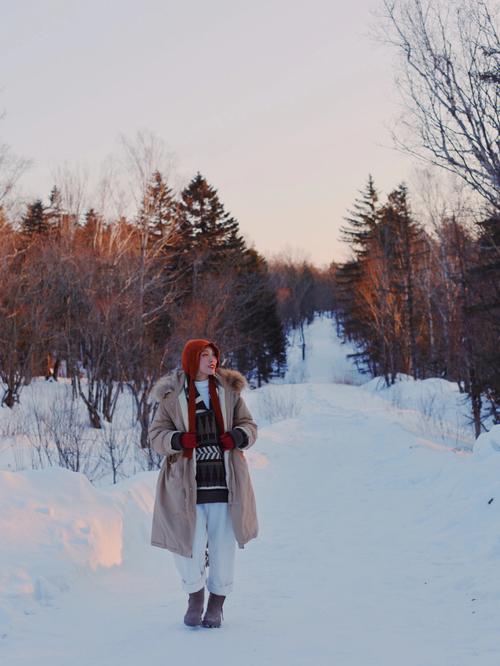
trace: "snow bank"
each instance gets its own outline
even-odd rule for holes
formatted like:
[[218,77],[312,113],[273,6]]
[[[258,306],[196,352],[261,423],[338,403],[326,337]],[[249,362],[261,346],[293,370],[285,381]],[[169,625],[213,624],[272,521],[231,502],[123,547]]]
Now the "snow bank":
[[436,510],[434,531],[448,545],[449,557],[468,564],[474,574],[467,583],[471,588],[489,590],[488,596],[497,606],[500,601],[500,590],[497,585],[492,587],[492,576],[496,577],[500,552],[500,425],[496,425],[488,432],[483,434],[475,442],[472,454],[463,454],[462,463],[458,460],[447,469],[435,491],[436,498],[433,504]]
[[484,433],[479,436],[474,445],[474,458],[477,460],[482,461],[486,459],[490,459],[490,462],[496,465],[500,465],[500,438],[500,425],[496,425],[488,432]]
[[362,389],[376,395],[389,402],[399,411],[404,412],[408,425],[413,424],[413,429],[439,439],[456,448],[472,449],[474,441],[474,434],[470,416],[470,403],[467,395],[460,393],[457,384],[440,378],[430,378],[422,380],[416,380],[410,376],[401,373],[397,375],[395,384],[386,387],[384,377],[375,377],[362,385]]
[[4,471],[0,472],[0,533],[2,537],[0,560],[0,634],[2,634],[16,612],[31,613],[35,604],[50,605],[56,596],[70,588],[72,579],[100,569],[118,566],[128,557],[132,557],[137,546],[149,542],[147,537],[150,526],[154,495],[155,473],[144,473],[106,490],[94,488],[84,475],[55,467],[43,470],[12,473]]

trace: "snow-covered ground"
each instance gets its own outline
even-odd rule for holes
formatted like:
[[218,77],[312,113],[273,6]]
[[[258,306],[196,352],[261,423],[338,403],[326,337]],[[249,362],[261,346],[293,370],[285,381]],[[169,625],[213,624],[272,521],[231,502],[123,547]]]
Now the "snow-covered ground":
[[224,621],[221,630],[187,629],[182,622],[186,601],[169,552],[148,545],[156,472],[140,472],[114,486],[91,485],[85,476],[57,468],[14,472],[7,464],[0,473],[0,660],[4,666],[135,666],[138,662],[194,664],[388,666],[496,666],[500,664],[498,609],[500,605],[500,425],[474,444],[463,400],[452,385],[440,380],[410,381],[403,377],[397,388],[375,390],[375,381],[365,383],[344,357],[350,350],[336,339],[330,319],[317,319],[306,331],[307,347],[304,364],[296,341],[289,354],[290,368],[285,381],[248,392],[246,398],[260,426],[258,443],[247,453],[256,492],[260,535],[237,554],[235,587],[225,604]]

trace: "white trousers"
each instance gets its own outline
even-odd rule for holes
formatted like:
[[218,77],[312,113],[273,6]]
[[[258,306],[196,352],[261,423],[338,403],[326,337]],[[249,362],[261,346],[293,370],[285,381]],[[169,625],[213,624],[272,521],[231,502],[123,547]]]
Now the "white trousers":
[[[181,577],[184,591],[191,593],[199,590],[207,584],[208,591],[220,595],[228,595],[232,590],[233,584],[236,538],[234,532],[227,502],[216,502],[196,504],[196,520],[192,558],[182,556],[174,553],[173,557],[178,571]],[[206,550],[208,542],[208,579],[206,572]]]

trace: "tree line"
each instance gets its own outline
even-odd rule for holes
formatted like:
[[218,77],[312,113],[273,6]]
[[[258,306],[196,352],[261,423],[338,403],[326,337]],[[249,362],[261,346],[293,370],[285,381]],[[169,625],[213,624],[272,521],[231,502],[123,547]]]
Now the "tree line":
[[417,379],[437,376],[456,382],[462,391],[470,397],[476,436],[480,434],[485,405],[496,422],[500,422],[500,215],[493,211],[473,225],[454,215],[442,214],[430,230],[421,224],[412,211],[407,187],[402,183],[382,202],[371,175],[341,229],[342,238],[352,249],[352,258],[335,268],[335,305],[340,333],[359,347],[355,357],[374,376],[382,375],[388,384],[394,383],[398,373],[405,373]]
[[382,0],[376,34],[395,51],[395,82],[402,100],[402,112],[391,133],[395,148],[449,172],[467,187],[474,204],[464,211],[448,202],[433,216],[432,224],[424,226],[412,210],[408,188],[402,183],[382,202],[371,176],[346,219],[340,235],[351,249],[351,259],[335,267],[336,307],[339,332],[358,345],[357,359],[374,375],[382,375],[390,385],[400,372],[419,378],[438,376],[457,382],[461,390],[470,397],[475,434],[481,434],[485,412],[496,423],[500,423],[500,142],[500,40],[498,32],[498,6],[485,0]]
[[57,379],[62,367],[72,385],[74,398],[84,400],[92,427],[100,429],[103,419],[111,423],[120,393],[126,388],[133,395],[137,419],[141,425],[141,445],[147,449],[147,431],[151,416],[150,389],[160,375],[177,366],[185,339],[200,336],[216,340],[223,351],[223,364],[240,369],[255,386],[283,374],[286,368],[286,340],[289,329],[310,320],[328,278],[307,262],[298,263],[284,257],[269,262],[243,239],[236,219],[227,212],[217,192],[199,172],[176,196],[161,172],[156,169],[147,182],[139,209],[133,216],[107,221],[97,209],[89,208],[81,218],[65,210],[59,188],[53,187],[46,205],[40,198],[28,204],[19,219],[10,219],[0,207],[0,375],[4,388],[1,405],[12,407],[18,400],[23,386],[36,376]]

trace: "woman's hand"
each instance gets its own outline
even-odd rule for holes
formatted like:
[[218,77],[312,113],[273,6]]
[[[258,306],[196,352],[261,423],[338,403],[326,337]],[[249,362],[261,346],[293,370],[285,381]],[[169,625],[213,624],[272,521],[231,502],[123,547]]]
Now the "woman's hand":
[[228,432],[221,434],[220,439],[221,443],[224,450],[229,450],[235,448],[235,443],[233,439],[233,438],[229,432]]
[[192,449],[196,448],[196,434],[190,433],[181,433],[180,438],[180,442],[183,449]]

